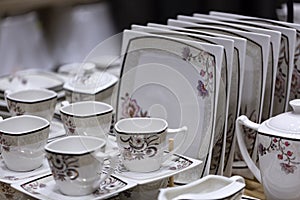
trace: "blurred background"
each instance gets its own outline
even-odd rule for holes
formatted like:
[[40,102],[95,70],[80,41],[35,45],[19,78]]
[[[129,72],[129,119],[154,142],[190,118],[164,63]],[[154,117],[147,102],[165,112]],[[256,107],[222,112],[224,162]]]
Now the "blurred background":
[[[67,63],[82,62],[93,48],[98,44],[107,40],[125,29],[129,29],[131,24],[136,24],[145,25],[150,22],[166,24],[167,19],[174,18],[179,14],[186,15],[190,15],[194,13],[201,13],[206,14],[212,10],[265,18],[286,20],[286,9],[277,10],[286,5],[287,1],[275,0],[253,0],[249,1],[239,0],[129,0],[18,0],[0,0],[0,66],[0,75],[10,74],[22,69],[33,68],[51,70],[55,70],[60,66]],[[118,54],[120,48],[121,42],[118,37],[117,42],[113,42],[108,46],[113,49],[112,54]],[[295,9],[294,16],[300,15]]]

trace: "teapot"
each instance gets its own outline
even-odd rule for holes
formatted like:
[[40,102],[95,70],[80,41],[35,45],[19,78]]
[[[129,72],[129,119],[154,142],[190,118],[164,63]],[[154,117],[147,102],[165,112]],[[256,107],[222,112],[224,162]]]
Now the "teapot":
[[[269,119],[260,124],[255,123],[251,121],[245,116],[243,115],[237,118],[236,125],[237,141],[242,155],[248,167],[258,181],[262,183],[264,190],[267,199],[278,200],[283,200],[287,199],[292,200],[300,200],[300,99],[296,99],[289,102],[293,110],[289,112],[283,113]],[[242,125],[257,131],[257,150],[259,161],[259,166],[258,168],[248,153],[244,139]]]

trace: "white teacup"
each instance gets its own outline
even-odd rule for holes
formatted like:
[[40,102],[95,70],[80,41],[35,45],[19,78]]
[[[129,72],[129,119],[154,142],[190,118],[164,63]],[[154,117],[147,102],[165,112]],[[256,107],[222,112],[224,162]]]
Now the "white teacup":
[[41,166],[45,155],[44,151],[44,147],[47,143],[48,137],[49,135],[50,123],[46,120],[40,117],[28,115],[22,115],[8,118],[0,122],[0,143],[2,152],[1,154],[3,158],[5,164],[10,170],[17,171],[28,171],[33,170]]
[[[88,195],[95,191],[105,179],[109,177],[116,167],[117,156],[113,156],[103,153],[105,148],[106,142],[104,139],[98,138],[91,136],[68,136],[63,138],[55,140],[45,146],[48,161],[55,181],[60,191],[66,195],[75,196]],[[110,170],[106,173],[102,173],[104,162],[107,158],[110,162]]]
[[10,112],[13,116],[21,115],[25,114],[38,116],[47,119],[50,123],[52,119],[54,114],[55,108],[57,101],[57,93],[53,91],[46,89],[25,89],[27,90],[22,90],[18,91],[10,92],[7,93],[6,98],[7,106]]
[[111,124],[112,119],[113,107],[110,105],[102,102],[92,101],[84,101],[82,102],[78,102],[66,105],[60,108],[60,112],[62,121],[63,121],[64,127],[68,135],[86,135],[93,136],[101,138],[106,138],[109,132]]
[[185,133],[187,131],[187,127],[184,127],[176,129],[169,129],[168,124],[164,119],[156,118],[129,118],[125,119],[122,119],[117,122],[114,127],[117,135],[117,143],[119,147],[121,154],[122,162],[127,169],[131,171],[140,172],[149,172],[158,170],[165,161],[184,144],[184,138],[182,141],[174,150],[168,153],[164,153],[168,148],[167,134],[181,133]]

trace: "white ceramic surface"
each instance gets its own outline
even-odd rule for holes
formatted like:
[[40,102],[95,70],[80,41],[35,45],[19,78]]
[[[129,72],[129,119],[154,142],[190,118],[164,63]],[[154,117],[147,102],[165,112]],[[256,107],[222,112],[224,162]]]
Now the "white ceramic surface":
[[[300,113],[300,99],[290,101],[290,105],[293,107],[293,111],[278,115],[267,120],[260,125],[251,121],[245,116],[241,116],[236,120],[237,137],[239,146],[244,159],[252,173],[253,173],[257,180],[261,182],[264,188],[264,192],[267,199],[278,200],[291,199],[295,200],[300,198],[299,188],[300,184],[299,178],[300,174],[298,167],[300,163],[299,157],[300,123],[299,125]],[[246,148],[241,129],[242,125],[254,130],[258,131],[258,143],[259,169],[251,159],[246,149]]]
[[[249,24],[250,26],[257,25],[264,27],[264,28],[279,31],[282,33],[282,37],[281,42],[279,60],[277,74],[276,79],[275,94],[274,99],[273,116],[274,116],[283,112],[287,111],[288,107],[288,103],[290,99],[290,95],[292,88],[291,86],[292,82],[292,76],[298,79],[298,75],[294,70],[296,35],[296,31],[294,27],[284,25],[275,21],[261,18],[250,17],[241,15],[211,11],[210,14],[228,18],[239,19],[237,20],[243,21],[244,24]],[[298,59],[298,55],[296,58]],[[296,92],[292,92],[295,94]]]
[[[123,38],[122,55],[126,55],[122,63],[122,70],[117,101],[117,119],[147,116],[163,118],[167,120],[170,128],[179,127],[185,124],[188,128],[186,144],[178,152],[202,159],[203,157],[207,161],[207,156],[211,150],[211,138],[214,132],[213,128],[214,122],[215,111],[213,110],[218,93],[221,67],[223,48],[217,45],[213,45],[192,41],[185,40],[126,30]],[[201,64],[206,61],[210,63],[210,67],[206,68]],[[175,138],[175,146],[181,141],[180,138]],[[200,61],[192,59],[192,57],[199,57]],[[200,133],[201,137],[194,137]],[[201,175],[204,170],[199,169]],[[191,115],[196,116],[191,119]],[[198,152],[203,153],[198,156]],[[202,117],[205,121],[200,120]]]
[[[221,39],[226,38],[234,41],[234,55],[233,60],[231,81],[228,113],[227,126],[225,153],[224,160],[224,175],[231,176],[232,166],[235,147],[236,142],[235,141],[235,133],[234,124],[236,119],[239,115],[241,101],[242,91],[243,78],[244,74],[244,67],[246,51],[246,40],[242,38],[238,37],[234,37],[226,35],[209,32],[192,29],[187,29],[179,27],[167,25],[156,24],[152,23],[146,24],[151,27],[156,27],[165,29],[174,30],[182,32],[186,34],[192,33],[200,36],[209,36],[216,37]],[[180,176],[185,176],[185,174],[180,174]],[[218,158],[218,153],[215,157]],[[211,166],[206,166],[209,168]],[[199,154],[201,155],[201,151]]]
[[274,90],[275,92],[276,76],[279,57],[280,48],[281,32],[268,29],[258,26],[243,25],[243,23],[239,20],[230,19],[216,16],[213,15],[197,14],[192,15],[200,19],[201,19],[203,24],[208,24],[223,27],[233,28],[235,29],[248,31],[256,33],[260,33],[265,34],[270,36],[270,48],[268,60],[268,65],[265,90],[264,101],[262,115],[262,120],[267,119],[272,116],[273,108]]
[[[59,189],[64,195],[77,196],[89,195],[98,189],[99,185],[103,183],[108,178],[109,178],[116,165],[116,156],[114,157],[104,153],[106,144],[106,140],[90,136],[70,136],[55,140],[47,144],[45,147],[46,154],[53,177]],[[104,166],[104,159],[108,159],[110,164],[109,169],[106,173],[101,173]]]
[[44,157],[44,146],[46,145],[49,135],[50,123],[46,120],[40,117],[33,116],[29,115],[24,115],[20,116],[16,116],[0,121],[0,132],[1,155],[7,168],[14,171],[30,171],[40,167],[42,165]]
[[[200,24],[196,21],[201,21],[196,18],[190,17],[184,17],[185,21],[169,19],[167,24],[192,29],[209,31],[237,37],[241,37],[247,39],[245,66],[242,95],[240,113],[244,114],[248,116],[255,121],[260,122],[262,114],[263,100],[264,95],[266,78],[267,72],[270,40],[270,36],[262,34],[226,28]],[[247,142],[248,148],[254,160],[256,160],[255,147],[255,132],[247,132]],[[242,160],[241,156],[237,152],[235,160]]]
[[115,86],[118,80],[118,78],[110,73],[97,71],[93,68],[90,68],[90,63],[85,63],[76,73],[70,80],[65,83],[63,87],[65,92],[66,100],[70,102],[89,101],[93,100],[107,103],[111,104],[111,97]]
[[222,79],[219,91],[217,111],[217,118],[219,122],[216,129],[214,147],[213,152],[214,158],[211,164],[211,168],[210,173],[214,174],[218,173],[223,174],[223,168],[225,149],[226,137],[227,122],[229,103],[230,90],[233,58],[234,42],[233,40],[223,38],[219,38],[211,36],[207,36],[196,34],[189,33],[185,33],[158,28],[133,25],[130,27],[134,30],[172,37],[185,39],[193,41],[206,42],[210,44],[216,44],[224,46],[224,55],[222,63],[221,75]]
[[58,92],[62,90],[64,82],[64,79],[63,79],[56,74],[52,72],[35,69],[26,69],[28,70],[18,71],[14,74],[7,75],[0,78],[0,95],[4,100],[4,93],[6,90],[13,91],[26,89],[41,88],[52,90],[56,92]]
[[176,154],[172,155],[167,161],[163,163],[161,168],[157,171],[144,173],[140,172],[134,172],[127,170],[121,163],[115,173],[119,176],[130,180],[135,182],[140,185],[144,185],[152,182],[161,180],[178,174],[203,164],[203,162],[199,160],[180,155]]
[[41,166],[35,169],[34,170],[21,172],[22,171],[16,172],[18,171],[13,171],[7,168],[1,155],[0,156],[0,182],[11,184],[23,181],[27,181],[27,180],[44,174],[48,174],[50,171],[50,169],[46,158],[43,159],[42,164]]
[[78,102],[67,105],[60,108],[60,115],[66,131],[67,135],[88,135],[97,137],[102,138],[106,138],[111,126],[113,108],[111,105],[104,103],[96,101],[85,101],[81,102]]
[[159,192],[158,200],[168,200],[191,199],[216,199],[237,200],[241,199],[242,194],[245,187],[245,183],[244,179],[240,176],[234,176],[229,178],[227,177],[215,175],[209,175],[196,181],[190,183],[183,186],[171,187],[173,188],[160,189],[160,194]]
[[63,194],[59,191],[55,185],[55,183],[52,174],[48,174],[18,182],[11,185],[14,189],[19,191],[36,199],[45,200],[92,200],[107,199],[114,196],[118,195],[119,192],[125,191],[137,185],[135,183],[129,180],[125,180],[115,175],[111,175],[104,183],[100,185],[94,193],[88,195],[78,196],[68,196]]
[[183,137],[182,142],[177,145],[174,149],[166,154],[164,152],[168,150],[169,146],[169,143],[167,139],[167,135],[172,135],[173,138],[177,134],[181,134],[185,135],[188,130],[186,126],[176,129],[172,129],[168,128],[168,123],[164,119],[156,118],[128,118],[119,120],[114,126],[116,134],[118,147],[121,154],[122,164],[129,170],[135,172],[152,172],[158,170],[166,160],[180,148],[184,143],[186,137]]
[[57,101],[57,93],[53,91],[45,89],[25,89],[27,90],[23,90],[10,92],[6,95],[6,100],[7,106],[12,116],[22,115],[24,114],[38,116],[43,118],[51,122],[54,114],[55,108]]

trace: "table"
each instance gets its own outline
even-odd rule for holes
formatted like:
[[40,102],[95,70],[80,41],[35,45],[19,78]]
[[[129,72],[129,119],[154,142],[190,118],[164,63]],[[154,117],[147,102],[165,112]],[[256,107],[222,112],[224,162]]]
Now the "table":
[[250,196],[260,199],[265,200],[266,198],[264,194],[262,183],[261,185],[257,180],[245,179],[246,185],[245,191],[244,194]]

